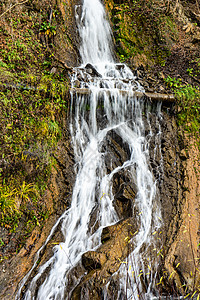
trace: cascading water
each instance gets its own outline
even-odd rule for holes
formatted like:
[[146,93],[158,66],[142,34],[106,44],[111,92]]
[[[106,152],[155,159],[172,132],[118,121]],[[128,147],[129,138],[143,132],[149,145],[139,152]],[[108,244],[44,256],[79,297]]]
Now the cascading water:
[[[112,52],[112,40],[111,31],[105,15],[104,8],[99,0],[83,0],[82,15],[77,17],[77,21],[79,32],[82,42],[80,49],[83,66],[74,69],[74,74],[71,79],[72,85],[71,117],[70,126],[75,155],[77,176],[72,197],[71,208],[65,212],[54,227],[48,239],[49,240],[58,224],[62,221],[62,233],[65,241],[54,247],[54,255],[43,265],[39,269],[27,288],[23,298],[27,300],[34,299],[42,300],[55,299],[70,299],[71,293],[74,287],[70,275],[74,267],[79,264],[83,253],[97,248],[101,243],[101,236],[102,228],[118,222],[119,218],[113,206],[113,194],[112,183],[114,175],[123,170],[129,171],[137,187],[137,193],[134,204],[138,211],[137,221],[139,225],[138,232],[133,239],[134,250],[127,259],[127,264],[132,265],[127,269],[122,265],[117,273],[113,274],[114,279],[119,277],[120,285],[117,299],[123,299],[138,295],[138,289],[142,290],[140,279],[141,272],[147,273],[146,269],[154,268],[147,256],[153,244],[153,237],[152,233],[160,227],[160,215],[159,204],[154,205],[157,193],[155,181],[148,165],[149,155],[149,140],[152,134],[150,129],[147,137],[145,137],[145,127],[143,117],[144,113],[149,114],[148,107],[144,105],[143,101],[135,96],[135,91],[143,91],[142,87],[137,83],[131,71],[124,64],[115,64]],[[108,173],[105,162],[105,144],[107,135],[114,131],[129,147],[130,154],[128,159]],[[36,266],[37,261],[22,282],[16,299],[21,299],[21,291]],[[97,71],[97,76],[92,76],[85,72],[84,65],[90,63]],[[149,289],[145,292],[147,296],[151,295],[153,280],[152,273],[148,275]],[[109,282],[103,292],[104,299],[109,299]],[[89,226],[94,208],[96,212],[96,220],[93,226]],[[79,80],[79,89],[75,88]],[[98,114],[99,109],[101,113],[100,118]],[[82,94],[84,89],[86,95]]]

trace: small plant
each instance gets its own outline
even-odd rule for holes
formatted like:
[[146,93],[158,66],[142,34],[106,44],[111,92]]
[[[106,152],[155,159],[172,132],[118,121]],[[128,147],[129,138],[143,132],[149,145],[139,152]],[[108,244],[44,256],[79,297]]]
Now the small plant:
[[16,209],[16,189],[10,190],[9,191],[9,187],[5,186],[1,186],[3,187],[0,187],[0,211],[2,215],[6,214],[7,213],[11,215],[13,214],[13,213]]
[[4,246],[4,244],[5,244],[1,238],[0,239],[0,247]]
[[4,62],[0,60],[0,67],[7,68],[8,68],[8,65]]
[[49,22],[44,21],[41,25],[39,31],[41,33],[43,33],[48,36],[51,37],[55,35],[56,35],[56,26],[52,26]]
[[[200,126],[200,109],[199,111],[200,103],[200,91],[198,87],[190,85],[191,84],[183,84],[181,80],[182,79],[171,78],[169,75],[165,80],[165,81],[175,94],[177,98],[177,103],[179,107],[177,117],[178,115],[178,118],[179,124],[184,126],[186,130],[195,134],[199,141],[199,137],[198,133]],[[190,71],[191,73],[191,68]]]
[[189,75],[193,75],[193,68],[188,68],[187,71]]
[[21,198],[21,200],[27,200],[25,201],[29,200],[30,194],[36,194],[37,192],[33,183],[26,184],[24,180],[21,186],[20,186],[18,191],[16,193],[19,198]]

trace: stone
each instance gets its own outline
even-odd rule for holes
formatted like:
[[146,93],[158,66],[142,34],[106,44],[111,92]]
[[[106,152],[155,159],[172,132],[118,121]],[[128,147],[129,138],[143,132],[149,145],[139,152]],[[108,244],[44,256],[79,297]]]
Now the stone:
[[[127,256],[129,252],[131,247],[134,247],[133,243],[130,243],[134,233],[137,229],[134,218],[130,218],[121,221],[114,225],[107,227],[103,229],[101,238],[102,244],[96,251],[89,251],[82,256],[82,261],[88,272],[88,274],[83,277],[81,281],[75,289],[72,294],[72,299],[84,299],[81,296],[87,285],[88,291],[88,296],[90,300],[96,299],[100,300],[101,288],[106,285],[106,284],[110,278],[110,276],[118,270],[123,260]],[[94,299],[94,294],[96,295]]]
[[103,76],[99,73],[97,71],[94,67],[95,66],[91,66],[93,65],[89,63],[85,66],[86,71],[92,76],[101,77]]
[[107,259],[105,253],[98,253],[94,251],[88,251],[82,255],[82,263],[85,269],[88,271],[99,269],[101,269],[105,263]]
[[81,84],[82,83],[78,80],[77,79],[74,83],[74,85],[76,88],[80,88]]

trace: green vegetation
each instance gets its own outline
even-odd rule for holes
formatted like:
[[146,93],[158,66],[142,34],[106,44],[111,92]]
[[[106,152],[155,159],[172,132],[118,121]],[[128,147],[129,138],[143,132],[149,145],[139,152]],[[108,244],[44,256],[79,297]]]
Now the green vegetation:
[[165,15],[165,11],[154,5],[154,1],[146,1],[140,0],[128,1],[117,1],[117,3],[111,0],[107,0],[106,3],[111,16],[112,21],[117,53],[121,61],[125,61],[131,63],[134,58],[137,63],[137,58],[144,64],[151,63],[158,63],[163,66],[167,57],[169,56],[170,52],[166,45],[166,41],[176,40],[178,38],[177,31],[177,27],[172,17]]
[[0,23],[0,41],[1,46],[0,57],[0,112],[1,116],[0,123],[1,130],[0,136],[0,226],[14,233],[19,225],[23,227],[21,243],[32,231],[35,226],[42,226],[49,213],[42,199],[49,180],[52,168],[56,164],[53,155],[56,150],[58,142],[62,138],[63,126],[63,120],[67,107],[68,81],[65,71],[61,66],[55,74],[50,72],[56,61],[54,57],[56,50],[54,43],[54,37],[56,33],[56,21],[57,11],[53,10],[51,22],[48,18],[46,10],[37,13],[33,10],[29,11],[25,9],[21,11],[20,16],[12,11],[12,18],[8,13],[4,15],[4,21]]
[[[30,198],[36,199],[41,197],[48,181],[48,177],[53,161],[51,154],[55,151],[57,143],[62,135],[62,112],[65,110],[66,102],[65,98],[68,86],[67,83],[53,75],[45,75],[41,76],[40,82],[36,85],[37,90],[27,89],[23,87],[11,90],[7,88],[2,92],[0,92],[1,130],[0,139],[0,149],[2,166],[0,170],[0,193],[1,221],[2,225],[8,225],[12,228],[16,227],[16,216],[20,217],[19,211],[16,207],[16,203],[20,198],[27,201]],[[35,169],[30,176],[27,171],[29,166]],[[31,83],[34,87],[34,79],[32,76]],[[13,175],[13,169],[14,167],[15,175]]]
[[189,84],[182,83],[182,79],[171,78],[169,75],[165,80],[168,86],[170,86],[177,97],[179,109],[178,107],[178,113],[177,113],[179,125],[183,125],[186,130],[191,133],[194,133],[199,140],[200,118],[200,90],[198,86],[193,86]]
[[40,26],[40,29],[39,30],[41,34],[42,32],[48,36],[50,36],[51,38],[51,36],[56,34],[56,26],[52,26],[49,22],[44,21]]

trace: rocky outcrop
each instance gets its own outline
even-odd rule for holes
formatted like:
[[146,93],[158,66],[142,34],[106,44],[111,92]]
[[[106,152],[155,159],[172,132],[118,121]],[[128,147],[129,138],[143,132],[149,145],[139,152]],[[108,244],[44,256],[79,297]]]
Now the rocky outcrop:
[[[160,265],[157,278],[159,293],[166,295],[170,295],[192,293],[198,290],[199,280],[199,273],[198,269],[199,259],[199,192],[199,179],[198,175],[199,157],[199,153],[198,148],[193,145],[189,151],[185,151],[188,140],[177,125],[173,109],[169,110],[163,109],[159,122],[153,110],[150,116],[152,135],[149,141],[150,147],[150,164],[160,192],[160,199],[163,223],[161,236],[158,239],[162,238],[161,246],[159,246],[160,260]],[[120,264],[116,260],[116,256],[121,258],[122,252],[118,248],[116,241],[122,241],[119,232],[115,241],[110,240],[110,231],[107,227],[103,232],[102,237],[103,244],[95,251],[90,251],[84,254],[82,258],[83,265],[87,272],[73,292],[73,299],[84,299],[87,294],[87,299],[101,299],[102,290],[105,286],[107,282],[106,278],[110,276],[119,268]],[[139,225],[134,218],[134,212],[133,210],[135,194],[137,190],[133,183],[126,172],[120,173],[113,178],[113,190],[116,195],[114,204],[120,218],[125,219],[120,224],[127,224],[126,219],[129,223],[135,224],[135,231]],[[107,168],[109,173],[126,159],[129,152],[126,146],[115,133],[111,133],[107,138]],[[113,281],[113,294],[118,288],[116,287],[117,281]],[[111,246],[116,253],[113,255],[109,255]],[[111,227],[116,230],[118,224]],[[148,132],[148,123],[146,123],[146,129]],[[117,297],[112,295],[111,300]],[[127,251],[125,246],[125,257]]]
[[[86,299],[101,299],[102,287],[104,287],[110,278],[112,274],[116,272],[119,269],[120,265],[124,263],[123,260],[127,257],[128,253],[133,250],[133,244],[129,244],[130,240],[137,229],[134,218],[128,218],[112,226],[104,228],[102,234],[101,239],[102,245],[95,251],[90,251],[83,254],[82,259],[82,263],[84,267],[88,272],[86,276],[82,278],[81,282],[78,285],[73,291],[71,299],[75,300]],[[85,293],[87,294],[87,298],[85,298]]]
[[[194,159],[194,154],[198,156],[198,151],[194,148],[190,151],[185,151],[185,142],[182,135],[178,129],[174,115],[172,110],[164,109],[158,122],[156,115],[156,108],[152,105],[152,111],[148,118],[151,123],[152,134],[149,140],[149,150],[151,168],[159,186],[163,223],[162,247],[161,251],[162,255],[158,281],[162,278],[163,286],[161,292],[172,293],[172,285],[176,290],[178,295],[180,285],[186,284],[191,290],[199,285],[198,265],[199,212],[198,201],[199,189],[196,171],[198,167],[198,158]],[[134,245],[129,244],[130,239],[137,230],[139,225],[134,216],[134,200],[137,190],[129,170],[115,174],[113,178],[113,191],[115,195],[114,204],[117,212],[122,221],[112,226],[103,229],[101,240],[102,244],[97,250],[86,252],[82,257],[82,267],[77,267],[74,271],[77,277],[81,279],[76,287],[71,295],[72,299],[101,299],[102,290],[111,277],[119,268]],[[66,144],[60,144],[55,155],[57,166],[52,173],[51,180],[44,199],[49,209],[52,213],[43,230],[36,228],[19,254],[10,261],[2,264],[3,272],[0,281],[3,299],[12,299],[18,283],[32,266],[36,251],[43,245],[56,219],[69,206],[73,182],[73,155],[68,138],[69,134],[66,130]],[[115,168],[123,164],[130,154],[128,147],[115,132],[110,132],[106,139],[106,155],[105,160],[108,174]],[[59,233],[59,224],[52,237],[41,253],[38,267],[50,257],[54,243],[62,242],[62,237]],[[144,118],[147,133],[149,130],[149,123]],[[93,215],[94,221],[91,217],[91,227],[95,222],[95,211]],[[117,291],[116,285],[112,292]],[[113,285],[117,284],[116,280]]]
[[[198,266],[200,257],[199,254],[199,230],[200,226],[199,209],[200,198],[199,197],[200,186],[199,182],[199,151],[196,140],[187,135],[177,126],[174,115],[163,111],[161,122],[161,152],[155,151],[151,145],[150,149],[151,163],[154,174],[159,183],[160,198],[163,222],[163,231],[161,251],[161,260],[160,273],[158,277],[158,281],[160,288],[160,293],[175,295],[192,295],[195,291],[198,292],[199,280],[200,275]],[[156,125],[153,125],[154,136],[156,137]]]
[[[114,199],[113,204],[117,212],[120,219],[131,217],[133,209],[135,196],[137,191],[137,189],[130,171],[128,167],[126,170],[122,170],[118,172],[113,175],[113,195],[115,195]],[[105,157],[105,161],[108,174],[112,172],[116,168],[123,165],[124,162],[127,161],[130,155],[130,151],[127,143],[123,142],[122,138],[118,134],[112,131],[106,136]]]
[[[179,154],[181,161],[181,171],[182,175],[179,182],[180,186],[177,193],[178,204],[176,202],[176,211],[174,218],[169,227],[167,237],[168,235],[167,242],[165,246],[166,252],[164,263],[164,268],[167,272],[165,279],[169,288],[175,285],[176,290],[184,295],[188,292],[190,296],[194,293],[197,294],[200,282],[199,259],[200,260],[199,246],[200,240],[200,189],[199,166],[199,150],[197,147],[195,140],[187,136],[184,136],[185,140],[187,143],[187,148],[181,150]],[[182,188],[182,193],[180,193],[180,188]]]
[[55,38],[55,42],[57,50],[58,57],[63,61],[69,66],[77,66],[79,63],[79,46],[80,42],[79,37],[77,33],[76,27],[75,10],[78,4],[80,4],[80,0],[68,0],[65,2],[58,0],[56,3],[61,13],[63,24],[60,26],[58,26],[59,30],[58,33]]

